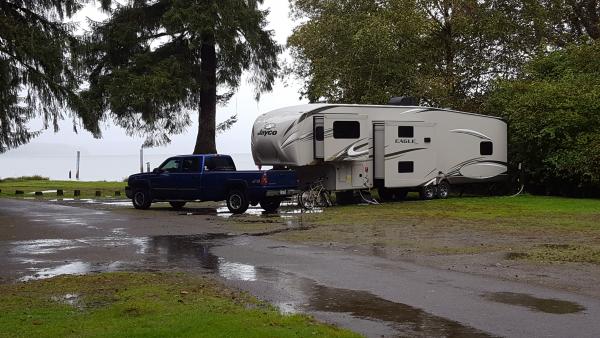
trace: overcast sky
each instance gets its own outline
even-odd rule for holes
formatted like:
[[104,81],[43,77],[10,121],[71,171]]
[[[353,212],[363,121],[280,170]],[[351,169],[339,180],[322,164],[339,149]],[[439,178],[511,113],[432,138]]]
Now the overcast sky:
[[[127,136],[123,130],[110,124],[103,126],[103,139],[94,139],[88,131],[80,130],[77,134],[73,132],[72,122],[68,118],[60,123],[61,129],[58,133],[48,130],[28,144],[0,155],[0,159],[17,156],[63,156],[81,150],[83,154],[96,155],[123,155],[136,154],[144,140],[140,138],[134,138]],[[217,148],[220,153],[250,153],[250,135],[252,125],[257,116],[271,110],[286,106],[298,104],[302,102],[299,97],[300,83],[294,81],[286,80],[285,86],[280,80],[275,84],[273,92],[263,94],[259,102],[255,101],[252,86],[244,81],[237,93],[226,106],[217,106],[217,119],[221,122],[237,112],[239,119],[238,123],[230,130],[217,137]],[[270,9],[269,22],[269,29],[274,30],[276,39],[280,44],[284,44],[292,31],[294,24],[289,15],[289,2],[284,0],[266,0],[263,6]],[[149,154],[187,154],[193,151],[197,129],[197,125],[193,123],[183,135],[173,136],[171,145],[145,150]],[[100,20],[105,16],[98,11],[96,5],[90,5],[80,12],[73,20],[84,29],[87,16],[96,20]],[[42,123],[39,119],[31,122],[32,129],[37,130],[42,129]],[[192,120],[197,124],[197,115],[193,115]]]

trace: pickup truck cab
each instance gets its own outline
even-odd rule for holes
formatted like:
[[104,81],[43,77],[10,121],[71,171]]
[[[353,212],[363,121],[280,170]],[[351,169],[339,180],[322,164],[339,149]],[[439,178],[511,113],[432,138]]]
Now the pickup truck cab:
[[287,197],[298,193],[298,180],[295,171],[289,170],[245,171],[237,171],[233,159],[226,155],[183,155],[169,158],[150,173],[133,174],[129,177],[126,192],[127,197],[131,199],[135,208],[140,209],[148,209],[153,202],[169,202],[174,209],[182,209],[188,201],[226,201],[228,209],[233,213],[238,214],[244,213],[250,205],[260,204],[262,208],[268,212],[273,212],[278,209],[282,200]]

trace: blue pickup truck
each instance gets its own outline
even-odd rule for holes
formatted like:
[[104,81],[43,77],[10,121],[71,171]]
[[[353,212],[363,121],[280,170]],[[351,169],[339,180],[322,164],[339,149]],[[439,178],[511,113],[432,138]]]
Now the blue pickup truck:
[[153,202],[169,202],[174,209],[182,209],[188,201],[226,201],[228,209],[233,213],[238,214],[244,213],[250,205],[259,205],[268,212],[273,212],[278,209],[282,200],[287,197],[298,193],[298,180],[295,171],[289,170],[245,171],[237,171],[233,159],[226,155],[188,155],[172,157],[168,159],[150,173],[135,174],[129,177],[126,192],[127,197],[131,199],[135,208],[140,209],[148,209]]

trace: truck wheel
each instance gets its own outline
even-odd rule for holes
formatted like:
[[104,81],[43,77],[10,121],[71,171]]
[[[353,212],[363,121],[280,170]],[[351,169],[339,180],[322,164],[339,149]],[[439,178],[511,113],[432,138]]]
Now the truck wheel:
[[232,190],[228,192],[227,201],[227,206],[230,212],[234,214],[242,214],[247,210],[249,206],[249,202],[244,192],[240,190]]
[[281,201],[280,199],[265,199],[260,201],[260,205],[266,212],[271,213],[275,212],[280,207]]
[[438,198],[443,199],[444,199],[448,198],[450,191],[450,185],[447,181],[443,181],[439,183],[437,187],[437,194]]
[[182,202],[172,201],[173,202],[169,202],[169,203],[173,209],[178,210],[182,209],[186,204],[186,202]]
[[433,199],[436,195],[435,189],[436,190],[434,185],[430,184],[430,185],[425,186],[421,189],[420,194],[420,198],[423,200],[429,200]]
[[138,209],[143,210],[149,209],[152,203],[152,199],[150,193],[148,189],[136,189],[138,190],[134,190],[132,200],[134,208]]

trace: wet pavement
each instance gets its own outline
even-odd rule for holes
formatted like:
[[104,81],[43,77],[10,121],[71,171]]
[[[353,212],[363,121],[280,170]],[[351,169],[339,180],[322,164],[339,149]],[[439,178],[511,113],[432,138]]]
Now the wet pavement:
[[[286,313],[307,312],[320,319],[346,327],[368,336],[484,337],[491,336],[532,337],[536,336],[577,337],[600,337],[600,300],[568,293],[489,278],[429,268],[379,257],[353,255],[340,251],[273,241],[265,237],[231,234],[219,223],[229,216],[225,210],[217,208],[191,209],[178,212],[160,210],[119,212],[67,206],[51,202],[0,200],[0,277],[4,282],[26,281],[64,274],[80,274],[110,271],[183,271],[214,274],[228,285],[240,288],[272,303]],[[280,218],[292,228],[299,225],[293,210],[280,215],[264,215],[256,209],[256,219]],[[64,295],[64,302],[77,302],[77,295]]]

